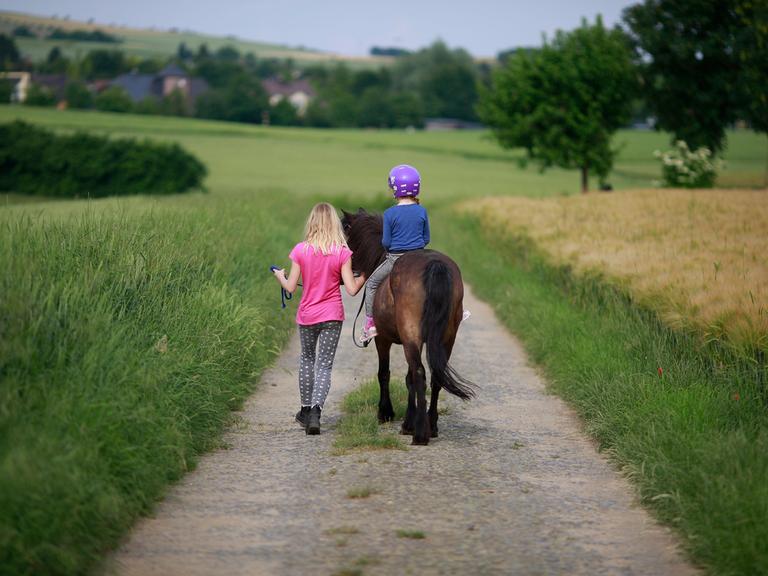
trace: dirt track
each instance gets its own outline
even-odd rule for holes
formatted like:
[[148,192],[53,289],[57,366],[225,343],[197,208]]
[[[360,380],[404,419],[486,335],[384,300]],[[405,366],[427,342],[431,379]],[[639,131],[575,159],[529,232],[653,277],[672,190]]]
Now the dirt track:
[[[623,574],[672,575],[696,573],[676,550],[675,539],[634,503],[631,488],[586,438],[575,415],[561,400],[545,392],[543,382],[528,364],[519,343],[496,321],[490,308],[468,293],[464,304],[473,317],[461,326],[452,362],[459,372],[481,385],[477,399],[465,404],[442,393],[450,412],[440,418],[440,436],[427,447],[329,456],[342,395],[377,372],[374,346],[361,352],[352,346],[349,326],[345,326],[337,355],[331,392],[323,417],[323,435],[309,438],[292,419],[298,404],[296,368],[299,345],[296,336],[241,413],[244,421],[226,436],[230,448],[210,454],[172,490],[153,518],[142,520],[110,562],[109,572],[134,575],[294,575],[309,570],[312,575],[353,574],[379,575],[484,574]],[[404,375],[401,348],[393,348],[393,378]],[[348,499],[348,490],[367,487],[378,491],[366,499]],[[398,537],[397,530],[422,531],[424,539]],[[357,302],[347,301],[349,324]]]

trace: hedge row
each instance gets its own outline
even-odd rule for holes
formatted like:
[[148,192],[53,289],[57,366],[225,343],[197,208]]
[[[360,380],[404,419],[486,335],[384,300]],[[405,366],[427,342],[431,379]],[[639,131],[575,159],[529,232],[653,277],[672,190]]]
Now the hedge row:
[[140,194],[174,194],[201,187],[207,171],[205,166],[194,156],[177,144],[162,143],[129,139],[116,139],[80,132],[68,135],[63,135],[20,121],[0,125],[0,191],[55,197],[97,197]]

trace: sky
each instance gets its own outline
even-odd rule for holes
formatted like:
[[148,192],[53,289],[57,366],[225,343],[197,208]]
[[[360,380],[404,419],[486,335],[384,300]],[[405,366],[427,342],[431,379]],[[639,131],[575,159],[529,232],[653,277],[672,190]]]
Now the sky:
[[366,55],[372,46],[393,46],[415,50],[442,38],[451,48],[464,48],[476,57],[495,56],[498,52],[512,47],[541,45],[542,32],[550,36],[558,29],[568,30],[577,27],[584,16],[591,20],[600,13],[606,25],[612,26],[619,21],[623,8],[640,0],[474,0],[470,1],[442,0],[220,0],[208,3],[191,0],[0,0],[0,9],[85,20],[92,18],[98,23],[145,27],[186,29],[217,35],[233,35],[246,39],[308,48],[354,56]]

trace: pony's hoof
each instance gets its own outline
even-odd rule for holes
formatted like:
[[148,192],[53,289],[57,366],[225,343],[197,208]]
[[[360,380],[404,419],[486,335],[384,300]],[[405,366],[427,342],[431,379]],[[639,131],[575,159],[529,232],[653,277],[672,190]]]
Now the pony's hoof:
[[412,436],[414,432],[413,429],[410,429],[405,427],[401,427],[400,434],[403,435],[407,435]]
[[394,411],[390,410],[389,411],[385,410],[379,410],[378,415],[378,420],[380,424],[394,420]]
[[431,430],[431,438],[437,438],[438,436],[438,430],[436,427]]
[[415,436],[414,436],[412,441],[412,445],[418,445],[425,446],[429,444],[429,438],[426,438],[420,439]]

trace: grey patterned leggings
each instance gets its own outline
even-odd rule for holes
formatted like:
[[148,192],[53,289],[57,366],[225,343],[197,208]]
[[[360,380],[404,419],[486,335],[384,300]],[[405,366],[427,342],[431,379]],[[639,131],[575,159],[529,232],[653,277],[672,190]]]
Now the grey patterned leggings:
[[301,347],[299,386],[302,406],[323,406],[330,389],[331,381],[331,372],[336,350],[342,327],[342,321],[328,321],[312,325],[299,325]]
[[390,273],[395,263],[402,253],[388,253],[382,263],[378,266],[367,280],[364,297],[365,303],[366,316],[373,317],[373,305],[376,292],[379,286],[387,277]]

